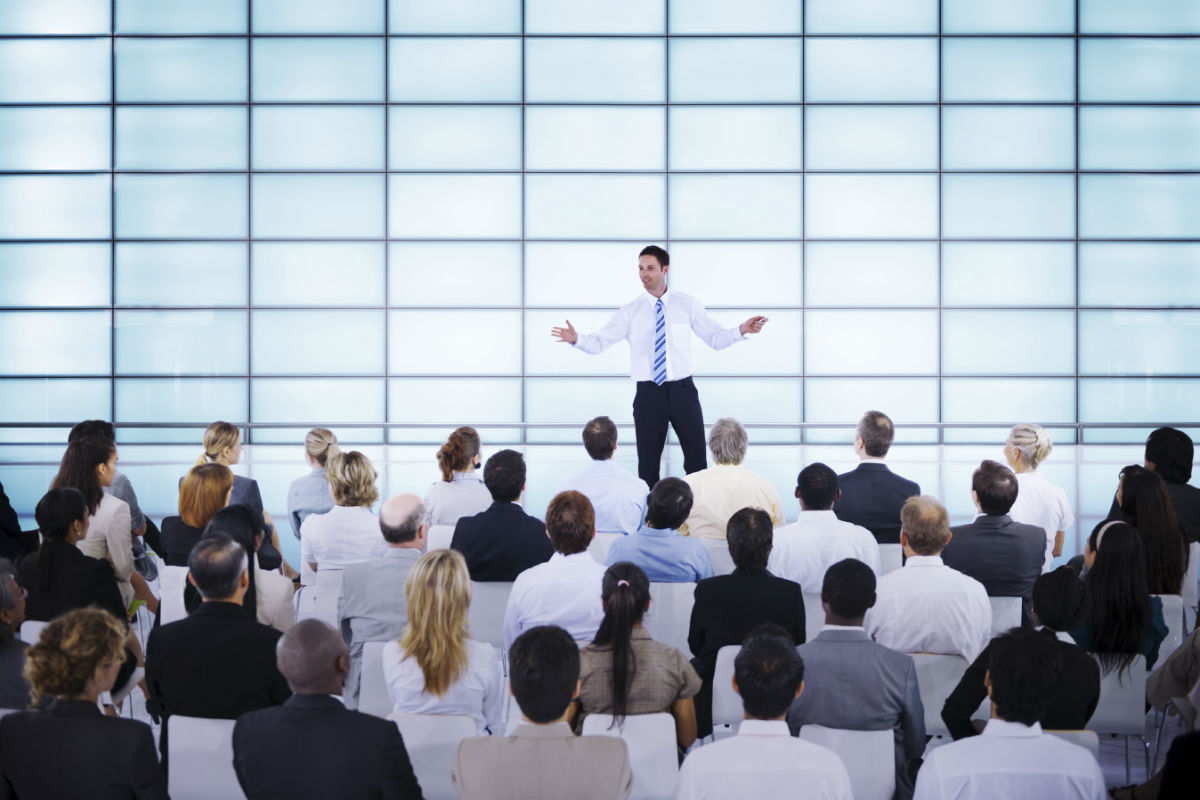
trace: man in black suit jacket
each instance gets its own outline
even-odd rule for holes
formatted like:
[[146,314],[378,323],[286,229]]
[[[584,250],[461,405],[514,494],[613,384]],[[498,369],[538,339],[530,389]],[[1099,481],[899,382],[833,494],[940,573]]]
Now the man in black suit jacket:
[[171,714],[216,719],[236,719],[246,712],[281,704],[290,696],[288,685],[276,667],[275,648],[281,633],[252,619],[240,604],[248,586],[246,551],[230,538],[222,536],[200,541],[189,557],[189,580],[200,593],[203,603],[185,619],[153,629],[148,639],[146,654],[146,678],[149,691],[148,706],[151,712],[164,717],[160,748],[166,766],[168,719]]
[[324,622],[310,618],[294,625],[279,641],[277,664],[294,694],[281,706],[247,713],[239,718],[233,733],[234,765],[241,787],[250,800],[261,798],[382,798],[419,800],[422,795],[398,727],[390,721],[347,709],[335,695],[341,695],[349,664],[349,652],[339,633]]
[[894,439],[894,425],[888,416],[878,411],[868,411],[858,423],[854,445],[861,462],[856,469],[838,476],[838,484],[842,494],[833,508],[838,519],[861,526],[869,530],[880,544],[898,544],[901,527],[899,512],[907,498],[921,494],[918,484],[891,472],[883,461]]
[[1018,495],[1018,484],[1013,471],[995,461],[984,460],[972,476],[972,498],[981,515],[971,523],[951,528],[952,537],[941,553],[945,564],[979,581],[991,597],[1022,597],[1022,625],[1032,625],[1031,603],[1034,584],[1042,572],[1046,547],[1045,533],[1042,528],[1013,521],[1007,514]]
[[734,573],[701,580],[697,585],[687,641],[694,656],[692,663],[702,679],[702,687],[695,699],[698,734],[702,738],[712,732],[712,685],[717,653],[725,645],[738,645],[752,629],[765,622],[775,623],[787,631],[797,645],[805,643],[805,613],[800,584],[771,575],[766,567],[773,540],[773,528],[770,516],[761,509],[743,508],[729,519],[726,532],[730,553],[735,565]]
[[488,459],[484,467],[484,482],[495,502],[488,509],[474,516],[461,518],[456,525],[450,547],[462,553],[466,560],[471,580],[482,582],[511,582],[526,569],[549,560],[554,552],[542,521],[525,513],[518,501],[525,489],[526,469],[522,454],[506,449],[496,453]]

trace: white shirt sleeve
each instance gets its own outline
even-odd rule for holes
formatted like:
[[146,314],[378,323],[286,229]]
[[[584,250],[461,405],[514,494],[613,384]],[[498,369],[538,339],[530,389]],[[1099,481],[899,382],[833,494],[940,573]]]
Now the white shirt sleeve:
[[301,536],[300,545],[301,561],[304,563],[316,563],[313,545],[313,541],[315,534],[315,524],[310,522],[317,515],[310,515],[301,525]]
[[724,349],[746,338],[740,332],[739,327],[725,328],[711,316],[699,302],[695,302],[691,310],[690,319],[692,331],[714,350]]
[[572,347],[589,354],[596,354],[601,352],[617,342],[624,340],[628,337],[630,325],[630,313],[626,307],[621,307],[604,326],[594,333],[590,334],[578,334],[577,342]]

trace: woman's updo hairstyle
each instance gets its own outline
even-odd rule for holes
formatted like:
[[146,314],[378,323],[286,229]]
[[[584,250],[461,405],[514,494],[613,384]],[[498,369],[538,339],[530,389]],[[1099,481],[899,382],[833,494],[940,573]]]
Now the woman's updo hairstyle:
[[108,612],[97,608],[84,608],[70,611],[51,621],[43,630],[37,643],[25,650],[24,674],[30,685],[32,706],[41,704],[43,696],[72,697],[82,695],[98,667],[107,662],[123,660],[127,635],[120,622]]
[[446,443],[438,450],[437,459],[443,481],[450,483],[453,479],[453,473],[467,470],[475,457],[479,453],[481,446],[481,441],[477,432],[469,426],[461,426],[451,433]]
[[318,427],[310,430],[305,437],[305,446],[306,454],[322,468],[326,467],[329,458],[340,451],[337,438],[330,429]]
[[203,441],[204,451],[194,464],[197,466],[216,461],[223,451],[227,448],[235,448],[240,440],[240,433],[237,427],[230,423],[223,421],[216,421],[208,426],[204,434]]
[[1029,470],[1035,470],[1045,459],[1053,449],[1053,445],[1049,432],[1040,425],[1029,423],[1022,423],[1013,427],[1009,433],[1007,441],[1014,449],[1020,462]]

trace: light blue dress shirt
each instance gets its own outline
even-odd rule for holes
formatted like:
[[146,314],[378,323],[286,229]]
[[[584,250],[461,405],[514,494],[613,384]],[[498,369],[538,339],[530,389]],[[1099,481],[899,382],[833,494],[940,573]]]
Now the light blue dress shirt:
[[299,541],[301,524],[308,515],[326,513],[333,508],[334,503],[329,485],[323,467],[317,467],[308,474],[291,482],[288,493],[288,506],[289,516],[295,537]]
[[696,539],[682,536],[674,529],[656,529],[643,526],[633,535],[615,540],[609,550],[605,564],[610,565],[623,561],[632,562],[643,569],[651,582],[692,582],[713,576],[714,572],[707,549],[704,544]]
[[612,459],[593,461],[588,468],[561,481],[555,493],[571,490],[584,494],[591,502],[595,511],[595,525],[597,533],[610,533],[631,534],[637,531],[644,521],[648,491],[645,482],[633,474],[616,465]]

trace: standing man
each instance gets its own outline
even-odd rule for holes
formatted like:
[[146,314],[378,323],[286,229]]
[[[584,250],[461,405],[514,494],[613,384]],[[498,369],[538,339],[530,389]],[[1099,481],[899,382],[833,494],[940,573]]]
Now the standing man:
[[661,457],[669,423],[673,426],[684,454],[684,471],[689,474],[707,468],[702,413],[692,374],[689,331],[693,331],[715,350],[723,349],[762,329],[768,317],[753,316],[736,328],[723,328],[694,297],[669,291],[666,278],[670,259],[665,249],[652,245],[642,249],[638,261],[639,277],[647,294],[623,305],[606,325],[594,334],[578,334],[568,320],[565,328],[552,328],[552,337],[589,354],[599,353],[622,339],[630,342],[631,378],[638,383],[633,406],[640,476],[651,488],[659,481]]

